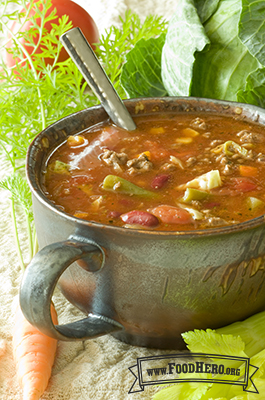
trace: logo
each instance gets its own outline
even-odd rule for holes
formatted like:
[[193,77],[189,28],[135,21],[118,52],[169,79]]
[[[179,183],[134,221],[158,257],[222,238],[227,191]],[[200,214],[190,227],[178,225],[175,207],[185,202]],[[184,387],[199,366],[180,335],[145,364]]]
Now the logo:
[[135,379],[128,393],[134,393],[144,391],[145,386],[187,382],[207,382],[232,385],[241,385],[243,391],[254,393],[259,393],[252,380],[253,375],[257,372],[258,368],[250,364],[250,359],[245,357],[241,357],[211,354],[193,353],[183,353],[179,354],[172,354],[137,358],[137,363],[128,369],[134,375]]

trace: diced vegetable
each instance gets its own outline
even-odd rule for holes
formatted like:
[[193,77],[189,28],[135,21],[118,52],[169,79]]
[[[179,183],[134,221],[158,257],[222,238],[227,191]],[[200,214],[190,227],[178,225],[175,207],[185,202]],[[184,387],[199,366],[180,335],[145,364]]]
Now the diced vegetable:
[[129,181],[114,175],[109,175],[105,177],[105,178],[102,186],[104,190],[108,190],[129,195],[135,195],[141,197],[146,197],[150,198],[159,196],[155,193],[144,189],[134,184]]
[[99,210],[99,208],[103,201],[103,196],[96,196],[98,197],[94,200],[93,201],[91,205],[91,210],[94,211],[94,212]]
[[70,167],[69,164],[67,164],[59,160],[56,160],[53,167],[53,171],[57,173],[64,174],[68,174],[69,172]]
[[219,170],[212,170],[190,181],[183,185],[178,186],[179,189],[192,188],[204,190],[210,190],[221,186],[222,184],[221,178],[220,175]]
[[191,207],[185,206],[182,204],[178,203],[178,206],[184,210],[186,210],[191,216],[193,220],[202,220],[204,217],[204,215],[199,211]]
[[186,136],[191,137],[195,137],[199,135],[199,132],[191,128],[186,128],[182,130],[182,133]]
[[152,127],[151,129],[150,127],[149,133],[154,134],[161,134],[165,133],[165,129],[162,127]]
[[248,177],[236,177],[232,179],[234,189],[240,192],[246,192],[250,191],[255,190],[257,186],[255,182]]
[[241,146],[233,141],[226,141],[223,145],[223,150],[226,155],[231,156],[235,153],[239,153],[243,156],[246,156],[248,153],[247,149]]
[[89,213],[85,212],[75,212],[74,215],[75,217],[83,219],[87,218],[89,215]]
[[151,155],[150,151],[145,151],[141,153],[136,157],[139,157],[143,154],[144,155],[149,159],[147,160],[151,160]]
[[209,197],[209,193],[197,189],[191,188],[187,188],[182,199],[183,202],[185,203],[189,203],[194,200],[200,200],[198,201],[205,199],[208,195]]
[[249,177],[253,177],[257,176],[258,170],[256,167],[244,165],[239,165],[239,171],[241,176]]
[[256,210],[261,208],[264,207],[265,203],[261,200],[255,197],[249,197],[246,199],[247,207],[251,210]]
[[85,140],[83,136],[77,135],[71,135],[67,138],[67,142],[70,147],[80,146],[80,145],[84,144]]
[[177,139],[176,137],[176,142],[180,144],[189,144],[194,140],[190,137],[178,137]]
[[176,207],[168,205],[161,205],[149,210],[149,211],[161,220],[163,223],[168,224],[166,223],[173,224],[185,224],[190,223],[192,222],[192,218],[189,212],[184,209],[180,207]]
[[184,167],[182,161],[178,158],[172,155],[170,155],[170,162],[174,164],[175,165],[176,165],[182,169],[184,169]]

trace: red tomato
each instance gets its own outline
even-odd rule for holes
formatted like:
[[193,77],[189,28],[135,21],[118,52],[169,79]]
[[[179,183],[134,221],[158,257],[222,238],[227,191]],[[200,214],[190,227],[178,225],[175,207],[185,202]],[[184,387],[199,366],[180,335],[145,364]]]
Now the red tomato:
[[[94,43],[99,43],[99,34],[97,26],[91,16],[80,6],[70,0],[52,0],[52,5],[47,12],[46,16],[49,16],[54,9],[56,9],[56,15],[59,17],[45,23],[45,27],[49,32],[52,28],[52,24],[58,24],[60,18],[64,15],[68,15],[73,27],[80,27],[84,35],[94,50],[95,48]],[[18,31],[23,32],[27,32],[32,26],[32,22],[28,21],[22,25],[18,21],[14,21],[11,30],[15,35]],[[22,60],[14,58],[10,53],[6,52],[6,65],[11,68],[16,65],[16,62],[20,62]],[[30,55],[33,51],[32,46],[28,45],[24,37],[20,39],[20,41]],[[69,56],[65,49],[63,47],[59,56],[58,61],[65,61]],[[45,62],[47,64],[52,64],[53,60],[46,57]],[[33,7],[28,15],[32,16],[35,14],[35,8]],[[39,38],[38,35],[34,38],[34,43],[37,44]],[[40,53],[41,49],[37,48],[36,53]],[[11,41],[6,47],[12,47]],[[36,22],[40,24],[40,20],[38,18]],[[42,8],[42,5],[38,6]]]
[[251,191],[256,189],[257,187],[256,183],[250,178],[246,177],[235,177],[237,178],[233,178],[233,188],[237,191],[242,192],[246,192]]

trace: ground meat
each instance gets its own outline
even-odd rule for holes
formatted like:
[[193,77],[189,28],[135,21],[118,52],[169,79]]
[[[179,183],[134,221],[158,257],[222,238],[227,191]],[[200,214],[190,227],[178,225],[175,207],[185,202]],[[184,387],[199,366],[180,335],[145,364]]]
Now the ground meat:
[[146,154],[143,153],[138,156],[138,157],[127,161],[128,173],[131,175],[140,173],[144,172],[149,171],[153,168],[153,165],[151,161],[150,162]]
[[106,149],[104,149],[104,152],[102,156],[101,154],[101,158],[107,165],[112,166],[113,166],[115,170],[121,170],[121,165],[125,165],[128,159],[128,157],[126,153],[117,153],[114,151]]
[[166,163],[164,164],[160,167],[161,172],[162,171],[167,172],[175,170],[177,168],[176,164],[172,163]]
[[200,128],[201,129],[206,130],[206,122],[202,119],[198,117],[196,118],[195,119],[191,121],[190,126],[196,129],[196,128]]
[[240,142],[243,143],[264,143],[265,141],[265,136],[261,134],[250,132],[246,130],[243,130],[236,134],[240,138]]
[[189,167],[190,167],[196,164],[197,160],[198,159],[194,156],[189,158],[188,158],[186,162],[186,166]]
[[219,217],[210,217],[203,221],[204,225],[206,221],[206,225],[209,226],[215,227],[216,226],[222,226],[227,225],[230,223],[225,220]]
[[263,153],[259,153],[257,156],[256,161],[261,162],[261,163],[265,162],[265,155]]

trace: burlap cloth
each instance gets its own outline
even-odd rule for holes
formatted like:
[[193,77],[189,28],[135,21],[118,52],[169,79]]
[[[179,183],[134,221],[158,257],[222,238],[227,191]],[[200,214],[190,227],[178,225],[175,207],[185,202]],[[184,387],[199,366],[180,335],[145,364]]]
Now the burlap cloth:
[[[56,359],[49,385],[42,399],[49,400],[86,400],[90,399],[99,400],[125,400],[151,399],[153,394],[160,389],[153,386],[146,387],[143,393],[127,394],[135,379],[128,368],[136,363],[138,357],[143,357],[158,354],[165,354],[165,351],[153,350],[123,344],[109,335],[99,338],[85,341],[71,342],[59,342]],[[14,362],[12,356],[11,333],[13,322],[14,302],[17,296],[22,275],[16,253],[10,210],[9,192],[0,190],[1,211],[0,226],[1,237],[0,254],[1,259],[0,272],[0,400],[18,400],[22,398],[21,390],[17,382]],[[119,25],[119,16],[124,16],[125,11],[129,9],[139,14],[142,19],[150,13],[157,14],[169,19],[175,10],[177,1],[170,0],[79,0],[78,2],[90,13],[95,20],[102,34],[112,24]],[[65,300],[59,291],[55,292],[55,302],[60,322],[65,323],[79,315],[79,311]],[[19,225],[19,233],[25,252],[27,248],[26,229],[22,216]],[[0,180],[10,172],[5,159],[0,159]]]

